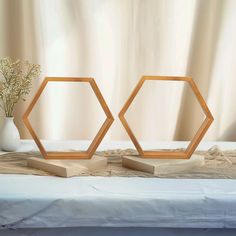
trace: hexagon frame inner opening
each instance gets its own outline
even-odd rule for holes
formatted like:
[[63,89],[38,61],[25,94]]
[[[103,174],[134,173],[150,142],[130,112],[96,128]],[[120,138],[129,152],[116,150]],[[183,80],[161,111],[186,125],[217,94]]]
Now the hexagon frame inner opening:
[[[213,121],[213,117],[206,103],[199,90],[194,82],[191,77],[186,77],[164,76],[143,76],[138,83],[129,97],[127,101],[124,105],[119,114],[120,120],[131,140],[136,148],[140,156],[144,158],[169,159],[189,159],[197,147],[200,142]],[[138,140],[135,136],[128,123],[125,117],[125,114],[132,103],[137,94],[140,90],[145,81],[149,80],[154,80],[177,81],[182,81],[187,82],[190,86],[200,105],[206,117],[187,147],[185,151],[144,151],[141,146]]]
[[[30,133],[37,145],[41,153],[45,159],[90,159],[95,152],[98,146],[101,142],[114,120],[114,119],[95,81],[93,78],[73,77],[46,77],[40,86],[32,101],[29,105],[23,116],[23,121],[26,127]],[[44,89],[49,82],[82,82],[89,83],[98,100],[98,101],[102,108],[106,116],[106,118],[98,132],[94,138],[86,151],[66,152],[46,151],[42,143],[38,137],[31,124],[28,118]]]

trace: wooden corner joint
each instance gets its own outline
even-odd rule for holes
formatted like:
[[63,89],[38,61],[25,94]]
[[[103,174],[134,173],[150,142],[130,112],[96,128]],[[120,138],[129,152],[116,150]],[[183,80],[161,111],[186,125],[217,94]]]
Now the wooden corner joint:
[[[138,83],[131,94],[119,113],[119,117],[121,122],[130,138],[137,150],[140,156],[144,158],[175,159],[189,159],[197,147],[207,131],[214,119],[205,101],[196,85],[191,77],[185,77],[163,76],[143,76]],[[206,117],[198,130],[189,144],[185,151],[144,151],[135,135],[131,129],[125,117],[125,114],[143,85],[147,80],[153,80],[176,81],[183,81],[189,83],[190,87],[197,99]]]
[[[33,99],[26,110],[23,116],[23,121],[25,125],[38,147],[41,153],[45,159],[91,159],[96,150],[98,146],[101,142],[114,120],[114,119],[94,79],[93,78],[81,77],[46,77],[40,86]],[[92,141],[90,145],[86,151],[68,152],[50,152],[46,151],[46,150],[32,126],[29,120],[29,116],[34,107],[42,93],[45,88],[49,82],[78,82],[89,83],[99,102],[106,116],[105,120],[98,132]]]

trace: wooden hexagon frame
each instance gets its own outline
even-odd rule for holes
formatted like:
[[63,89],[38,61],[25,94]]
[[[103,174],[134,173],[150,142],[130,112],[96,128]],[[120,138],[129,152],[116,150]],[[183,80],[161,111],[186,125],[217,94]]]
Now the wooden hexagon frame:
[[[191,77],[183,77],[161,76],[143,76],[138,83],[125,104],[124,105],[119,114],[119,117],[123,125],[129,136],[136,148],[140,156],[144,158],[150,158],[171,159],[189,159],[195,150],[210,126],[214,119],[210,111],[199,90],[194,82]],[[203,111],[206,116],[202,124],[198,130],[188,146],[185,151],[144,151],[138,141],[131,129],[126,119],[125,118],[125,114],[130,106],[132,102],[146,80],[154,80],[177,81],[182,81],[187,82],[190,86],[198,101]]]
[[[89,159],[92,157],[100,143],[109,129],[114,120],[114,119],[101,93],[94,79],[92,78],[84,78],[78,77],[80,78],[68,77],[46,77],[42,83],[39,89],[34,97],[32,101],[29,105],[23,117],[23,121],[37,145],[41,153],[45,159]],[[82,82],[89,83],[99,102],[107,118],[102,125],[95,137],[86,151],[72,152],[50,152],[52,151],[47,152],[30,123],[28,118],[32,110],[39,98],[42,93],[48,82]]]

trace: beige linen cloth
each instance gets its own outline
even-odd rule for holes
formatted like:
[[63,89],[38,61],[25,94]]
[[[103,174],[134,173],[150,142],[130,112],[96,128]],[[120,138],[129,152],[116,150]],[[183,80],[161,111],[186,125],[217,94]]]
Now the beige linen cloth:
[[[205,156],[205,165],[203,166],[175,173],[161,174],[153,176],[153,174],[143,172],[129,169],[122,167],[121,160],[123,155],[137,155],[137,151],[132,149],[121,150],[121,149],[96,152],[96,154],[100,156],[104,156],[108,158],[108,164],[106,168],[100,170],[92,171],[86,171],[80,174],[80,176],[112,176],[135,177],[147,177],[170,178],[203,178],[207,179],[211,178],[214,179],[218,178],[229,179],[236,179],[236,150],[221,151],[217,146],[213,146],[212,148],[207,151],[198,151],[194,153]],[[27,166],[27,158],[32,157],[39,157],[42,155],[38,152],[15,152],[13,153],[7,153],[0,155],[0,174],[14,174],[37,175],[48,176],[53,175],[44,171],[28,167]]]

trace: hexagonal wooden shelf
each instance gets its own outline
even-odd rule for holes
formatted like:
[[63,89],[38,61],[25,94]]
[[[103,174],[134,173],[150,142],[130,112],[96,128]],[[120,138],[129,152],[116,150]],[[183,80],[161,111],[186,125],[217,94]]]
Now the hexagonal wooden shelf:
[[[23,121],[37,145],[41,153],[45,159],[89,159],[92,157],[98,146],[104,137],[114,120],[114,119],[101,93],[94,79],[92,78],[80,78],[68,77],[46,77],[42,83],[40,87],[32,101],[29,105],[23,117]],[[68,152],[59,152],[53,151],[47,152],[37,135],[30,123],[28,118],[32,110],[39,98],[42,93],[48,82],[78,82],[89,83],[99,102],[103,110],[107,117],[97,134],[86,151]]]
[[[144,158],[150,158],[171,159],[189,159],[195,150],[210,126],[214,119],[210,111],[199,90],[194,82],[191,77],[184,77],[162,76],[143,76],[138,83],[125,104],[124,105],[119,114],[119,117],[130,138],[135,146],[140,156]],[[198,130],[188,146],[185,151],[144,151],[138,141],[131,129],[127,121],[124,116],[130,106],[132,102],[144,83],[144,82],[149,80],[153,80],[176,81],[183,81],[187,82],[190,86],[198,101],[203,111],[206,116],[202,124]]]

